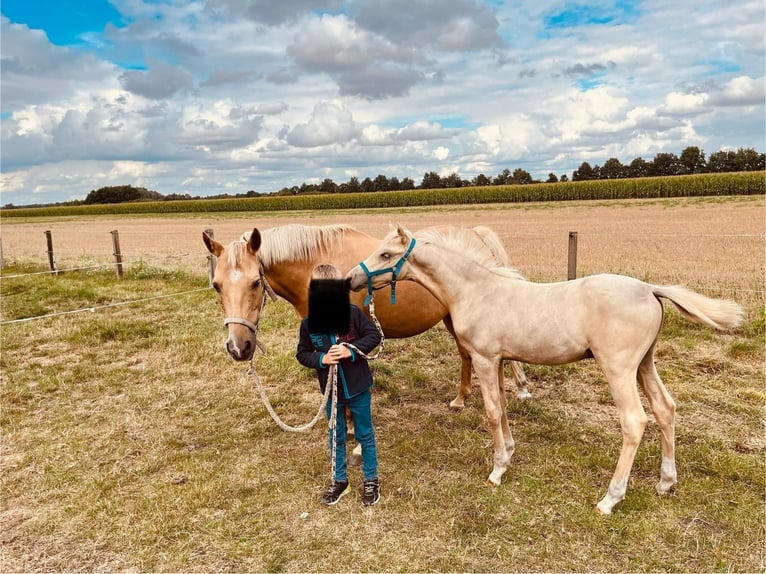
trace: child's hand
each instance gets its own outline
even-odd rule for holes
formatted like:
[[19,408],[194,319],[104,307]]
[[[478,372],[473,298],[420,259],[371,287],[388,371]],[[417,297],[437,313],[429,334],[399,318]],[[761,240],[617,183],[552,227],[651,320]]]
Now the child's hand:
[[331,346],[327,353],[324,355],[323,360],[324,365],[330,365],[337,364],[343,359],[349,358],[351,356],[351,352],[349,348],[343,345],[336,345]]

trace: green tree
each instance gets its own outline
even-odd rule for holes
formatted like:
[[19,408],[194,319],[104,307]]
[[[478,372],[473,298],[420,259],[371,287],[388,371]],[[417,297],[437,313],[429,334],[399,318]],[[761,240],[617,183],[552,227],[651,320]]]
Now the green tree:
[[627,168],[628,177],[636,178],[639,177],[645,177],[649,175],[649,163],[641,157],[637,157],[631,162]]
[[704,152],[696,146],[687,146],[681,153],[679,160],[681,167],[682,173],[689,174],[704,173],[707,168]]
[[600,177],[603,179],[618,179],[626,177],[627,173],[626,167],[616,158],[609,158],[604,164],[600,171]]
[[476,176],[472,181],[472,185],[477,186],[488,186],[492,183],[491,179],[482,173]]
[[509,169],[505,169],[493,179],[492,184],[495,185],[507,185],[511,183],[511,179],[512,175]]
[[533,179],[530,173],[520,168],[516,168],[511,177],[511,183],[516,185],[523,184],[528,184],[533,183]]
[[458,188],[462,187],[462,180],[457,172],[454,172],[442,179],[442,187],[449,188]]
[[443,187],[440,176],[435,172],[431,171],[424,174],[424,176],[420,186],[421,189],[437,189]]
[[682,171],[682,167],[679,159],[675,154],[671,153],[663,152],[656,154],[654,160],[651,162],[649,170],[649,175],[654,176],[666,176],[679,175]]
[[588,180],[595,179],[594,171],[591,165],[585,160],[572,174],[572,181],[583,181]]
[[551,173],[553,172],[549,173],[548,178],[546,181],[546,183],[555,183],[559,181],[557,176],[553,173]]

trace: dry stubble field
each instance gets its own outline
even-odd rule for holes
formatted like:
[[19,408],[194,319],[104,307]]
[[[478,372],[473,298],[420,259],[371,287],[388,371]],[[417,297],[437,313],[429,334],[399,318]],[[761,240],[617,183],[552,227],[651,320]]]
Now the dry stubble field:
[[[490,449],[478,395],[458,416],[446,412],[458,370],[453,346],[440,327],[411,341],[392,341],[386,361],[376,365],[376,398],[384,481],[384,502],[370,513],[352,503],[332,514],[316,507],[325,472],[321,429],[301,438],[285,437],[266,417],[242,373],[221,351],[220,315],[211,294],[195,297],[200,315],[183,327],[208,333],[211,340],[192,359],[182,337],[144,343],[143,338],[173,331],[162,305],[121,311],[103,317],[45,320],[42,327],[26,326],[33,353],[14,348],[3,369],[3,412],[10,406],[15,417],[3,416],[1,548],[7,570],[377,571],[507,571],[596,570],[743,571],[763,569],[763,478],[759,493],[751,490],[752,469],[763,476],[763,349],[737,346],[738,337],[687,329],[670,316],[658,354],[659,368],[678,404],[680,490],[671,499],[658,499],[651,489],[659,468],[656,429],[648,428],[625,501],[611,518],[594,521],[590,508],[601,495],[616,460],[619,433],[607,391],[593,363],[561,368],[528,367],[535,399],[531,404],[509,403],[519,450],[502,486],[494,492],[480,486],[490,466]],[[212,227],[218,240],[229,241],[254,226],[345,223],[382,238],[392,221],[414,229],[436,224],[487,225],[499,233],[514,265],[531,280],[560,280],[566,277],[568,231],[579,231],[578,273],[620,272],[656,283],[681,283],[713,296],[737,299],[747,308],[749,323],[763,325],[764,283],[764,197],[742,197],[393,210],[142,218],[2,221],[4,259],[46,262],[44,230],[51,229],[60,268],[111,260],[111,229],[119,229],[124,257],[204,274],[206,254],[199,234]],[[280,310],[266,344],[279,347],[269,378],[291,378],[310,384],[311,376],[295,368],[292,353],[294,318]],[[284,397],[278,385],[271,390],[283,408],[308,413],[317,398],[310,392]],[[78,336],[91,327],[102,334],[94,344],[118,362],[104,368],[98,349],[78,349]],[[39,428],[55,402],[68,404],[72,415]],[[31,381],[33,372],[56,379],[52,390]],[[108,322],[135,331],[135,338],[107,332]],[[50,444],[44,455],[24,452],[34,442]],[[3,341],[16,338],[18,328],[3,326]],[[416,452],[428,444],[436,448],[429,455]],[[47,338],[35,347],[36,328]]]

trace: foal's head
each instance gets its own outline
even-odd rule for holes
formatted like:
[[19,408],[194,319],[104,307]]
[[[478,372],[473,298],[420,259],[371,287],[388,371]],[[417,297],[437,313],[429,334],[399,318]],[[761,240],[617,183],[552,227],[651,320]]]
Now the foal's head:
[[258,251],[261,245],[261,235],[258,229],[254,229],[248,238],[233,242],[225,247],[203,232],[203,240],[208,250],[218,258],[213,279],[213,287],[218,293],[225,314],[224,324],[228,327],[229,335],[226,345],[227,352],[236,360],[242,361],[251,359],[255,350],[258,325],[266,288],[262,274]]
[[370,289],[376,289],[395,283],[397,279],[405,279],[407,274],[407,260],[415,244],[415,240],[410,232],[401,226],[397,226],[394,230],[390,232],[376,250],[361,263],[349,271],[346,276],[351,289],[357,291],[366,286]]

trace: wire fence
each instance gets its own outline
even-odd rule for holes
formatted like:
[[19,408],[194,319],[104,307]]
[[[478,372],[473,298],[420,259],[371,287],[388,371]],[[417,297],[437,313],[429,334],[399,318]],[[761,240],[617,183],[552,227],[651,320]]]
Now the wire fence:
[[[119,235],[117,231],[112,231],[114,251],[112,255],[115,261],[80,265],[60,268],[57,264],[57,255],[53,250],[51,233],[46,231],[48,270],[23,272],[10,274],[0,274],[0,281],[23,279],[38,276],[45,276],[112,268],[117,268],[117,277],[122,277],[122,265],[129,265],[176,264],[184,260],[196,259],[189,268],[198,270],[211,276],[214,263],[211,255],[188,253],[136,255],[123,255],[119,247]],[[184,296],[209,289],[210,287],[200,288],[125,301],[55,312],[29,317],[0,321],[0,325],[9,325],[62,316],[73,315],[144,303],[156,300]],[[681,238],[694,241],[705,239],[717,241],[727,239],[757,240],[762,252],[766,241],[766,234],[742,233],[697,234],[673,233],[631,234],[623,233],[618,236],[623,240],[630,240],[643,243],[652,240],[677,239]],[[593,238],[616,237],[614,232],[590,232],[584,233],[570,232],[567,257],[567,279],[573,279],[577,276],[578,238],[587,240]],[[702,289],[718,296],[722,292],[764,296],[763,277],[759,277],[758,288],[748,288],[743,285]],[[517,235],[519,239],[547,241],[554,239],[559,242],[564,239],[558,234],[544,233]],[[45,265],[45,261],[39,257],[24,261],[25,265]],[[5,267],[2,251],[2,240],[0,237],[0,266]],[[209,229],[205,231],[212,236],[213,231]],[[176,234],[167,234],[172,238]],[[583,248],[582,240],[579,249]]]

